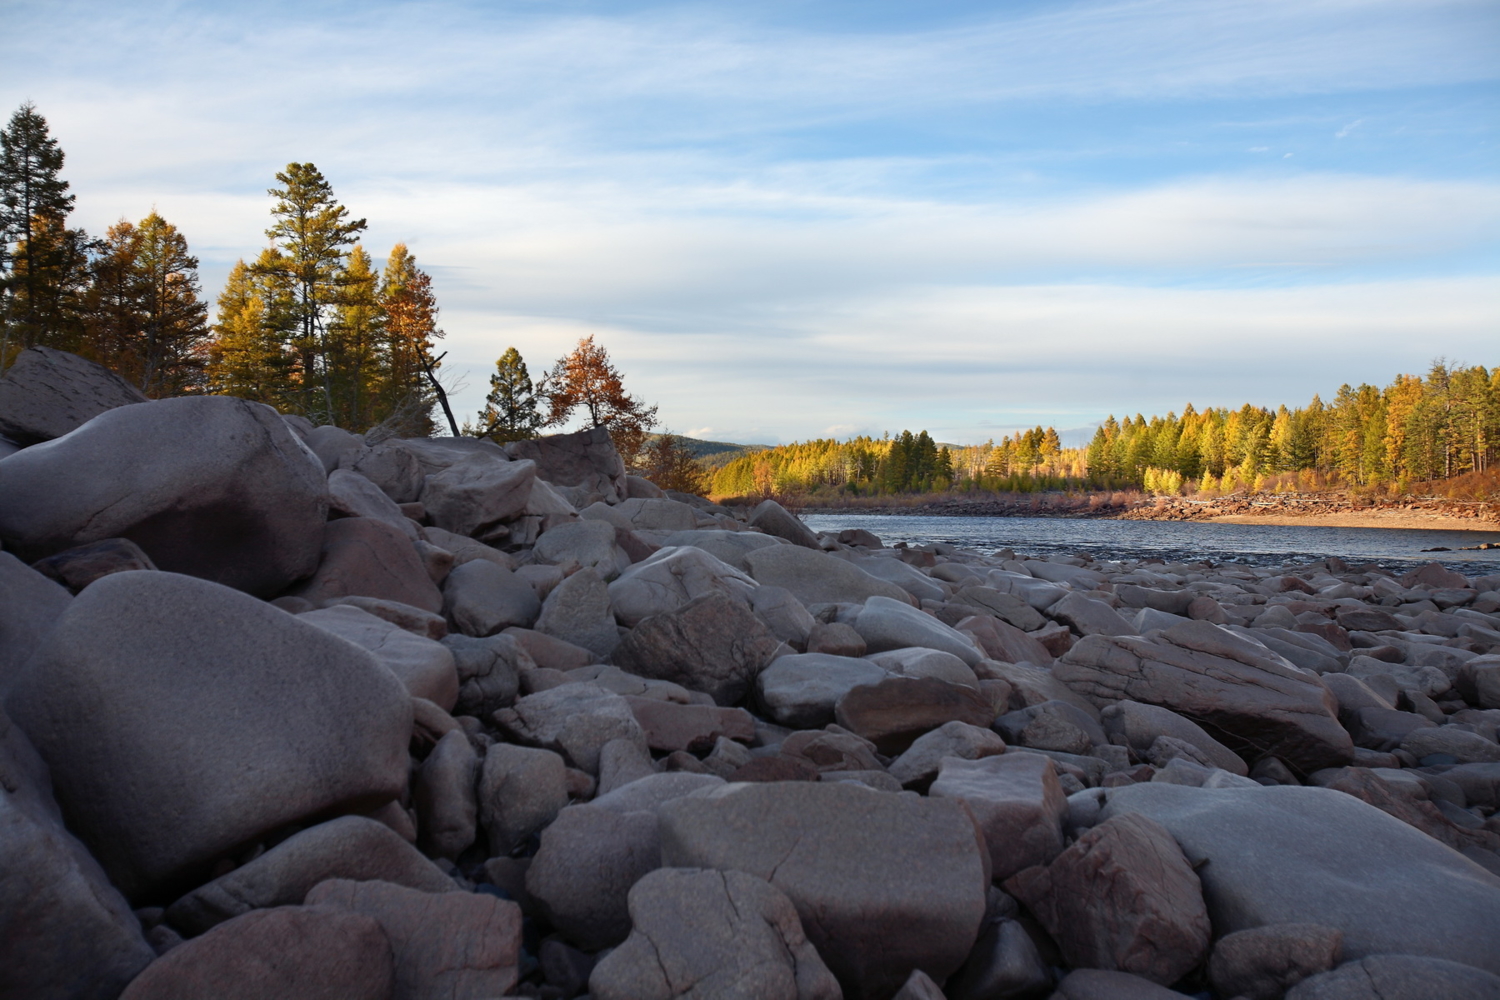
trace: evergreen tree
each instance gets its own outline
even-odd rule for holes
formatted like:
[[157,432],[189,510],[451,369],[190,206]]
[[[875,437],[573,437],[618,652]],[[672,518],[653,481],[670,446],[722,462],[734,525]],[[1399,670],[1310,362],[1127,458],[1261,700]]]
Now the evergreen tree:
[[511,345],[496,363],[496,370],[490,377],[490,391],[486,398],[485,408],[479,413],[476,434],[502,443],[536,437],[542,427],[542,418],[538,410],[539,397],[524,360],[515,347]]
[[388,367],[387,314],[379,295],[379,280],[370,255],[357,243],[351,250],[347,264],[339,279],[339,290],[329,331],[327,364],[334,402],[332,422],[344,428],[365,428],[380,421],[381,381]]
[[300,375],[290,354],[283,347],[285,330],[294,320],[292,304],[284,286],[264,268],[259,269],[240,260],[232,269],[217,302],[217,318],[208,350],[207,377],[209,392],[237,396],[286,409],[299,393]]

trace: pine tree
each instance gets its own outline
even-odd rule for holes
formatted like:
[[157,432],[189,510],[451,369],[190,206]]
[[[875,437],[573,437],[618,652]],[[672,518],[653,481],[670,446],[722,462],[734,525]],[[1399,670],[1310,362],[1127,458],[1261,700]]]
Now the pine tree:
[[538,410],[539,397],[524,360],[515,347],[511,345],[496,363],[496,372],[490,376],[490,391],[486,398],[485,408],[479,413],[476,435],[500,442],[528,439],[537,436],[542,426],[542,418]]
[[283,408],[300,393],[300,375],[290,354],[283,346],[287,327],[294,321],[290,296],[282,283],[269,273],[239,260],[233,268],[217,301],[217,320],[208,349],[207,368],[208,392],[236,396]]
[[379,421],[383,415],[380,411],[381,383],[388,369],[387,314],[379,295],[379,280],[370,255],[357,243],[351,250],[347,264],[339,279],[339,291],[329,332],[327,365],[335,403],[330,419],[339,427],[363,429]]
[[625,391],[620,374],[610,361],[606,349],[594,343],[593,336],[580,339],[574,350],[559,360],[545,378],[543,395],[548,405],[548,413],[543,426],[562,426],[579,407],[586,412],[591,426],[608,428],[613,442],[628,467],[632,466],[640,454],[648,431],[655,425],[656,406],[648,407]]

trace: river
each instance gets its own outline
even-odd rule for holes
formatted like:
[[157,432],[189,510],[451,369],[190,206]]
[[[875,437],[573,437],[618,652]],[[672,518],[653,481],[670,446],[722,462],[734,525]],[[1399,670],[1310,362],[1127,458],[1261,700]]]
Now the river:
[[[1201,560],[1271,565],[1337,556],[1352,564],[1377,563],[1404,566],[1433,560],[1470,575],[1500,572],[1500,549],[1460,551],[1461,547],[1500,542],[1500,532],[1256,525],[1196,522],[925,515],[818,514],[802,518],[815,532],[864,527],[888,544],[943,542],[990,553],[1008,547],[1022,555],[1083,554],[1099,559]],[[1445,546],[1448,552],[1420,551]]]

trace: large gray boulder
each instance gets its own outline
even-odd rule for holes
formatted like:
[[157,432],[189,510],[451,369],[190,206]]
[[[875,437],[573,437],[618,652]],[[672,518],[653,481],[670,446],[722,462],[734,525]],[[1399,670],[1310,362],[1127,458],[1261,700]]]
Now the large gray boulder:
[[491,636],[509,627],[529,627],[535,623],[541,611],[542,603],[531,584],[507,568],[485,559],[474,559],[455,567],[445,580],[443,586],[444,614],[454,629],[467,636],[484,637]]
[[51,791],[46,768],[22,732],[0,711],[0,995],[25,1000],[44,1000],[52,997],[85,1000],[113,1000],[124,986],[155,957],[128,905],[87,850],[66,830]]
[[662,548],[647,559],[628,568],[609,585],[610,600],[616,616],[622,625],[634,627],[649,617],[674,611],[694,599],[712,594],[723,594],[747,604],[758,584],[746,574],[722,562],[706,551],[695,547]]
[[596,965],[589,979],[590,994],[598,1000],[672,1000],[687,996],[715,997],[721,1000],[843,1000],[839,985],[807,938],[795,909],[785,895],[767,882],[744,872],[660,868],[637,881],[627,896],[632,928],[628,939]]
[[914,567],[894,557],[878,556],[850,560],[858,567],[871,575],[895,584],[917,599],[943,601],[948,593],[941,584]]
[[660,806],[662,866],[742,871],[767,881],[791,899],[812,942],[851,1000],[891,997],[918,967],[940,982],[961,965],[978,935],[990,873],[982,837],[959,803],[875,791],[853,782],[730,784]]
[[73,599],[67,589],[26,565],[10,553],[0,552],[0,699],[4,696],[10,680],[20,669]]
[[1215,789],[1151,782],[1110,790],[1101,817],[1138,813],[1160,822],[1179,843],[1199,876],[1214,928],[1220,934],[1273,924],[1316,923],[1343,931],[1345,959],[1395,952],[1461,961],[1500,974],[1500,878],[1418,830],[1352,796],[1328,789],[1293,786]]
[[870,575],[852,564],[829,554],[795,545],[773,545],[747,552],[743,558],[751,575],[759,584],[783,587],[807,605],[823,603],[860,603],[871,597],[880,596],[904,603],[910,600],[904,590],[898,586]]
[[737,531],[717,529],[679,531],[666,536],[661,543],[663,548],[689,546],[704,550],[722,562],[745,573],[750,570],[745,556],[750,552],[765,548],[784,546],[784,542],[775,537],[757,532]]
[[1337,701],[1316,675],[1298,669],[1265,648],[1207,622],[1193,621],[1165,630],[1158,641],[1132,636],[1087,636],[1053,665],[1053,675],[1101,707],[1125,699],[1163,706],[1190,718],[1233,752],[1257,756],[1273,755],[1306,773],[1349,763],[1354,747],[1349,734],[1337,720]]
[[[384,440],[343,455],[339,458],[338,468],[356,473],[370,480],[396,504],[417,501],[422,486],[425,471],[416,453],[404,441]],[[375,440],[374,433],[367,440]]]
[[934,617],[904,602],[875,595],[869,598],[852,624],[866,642],[868,651],[872,653],[911,647],[940,650],[955,655],[972,668],[985,656],[967,636],[944,624]]
[[617,503],[627,496],[624,465],[605,427],[593,427],[582,431],[513,442],[505,446],[506,452],[514,458],[533,461],[538,471],[538,477],[557,486],[577,487],[587,493],[599,494],[607,503]]
[[1064,847],[1063,820],[1069,807],[1052,761],[1043,755],[1028,753],[1003,753],[970,760],[951,757],[941,761],[939,772],[928,793],[933,797],[963,801],[983,832],[995,879],[1004,879],[1026,868],[1051,862]]
[[881,666],[865,659],[817,653],[782,656],[771,662],[756,678],[757,701],[777,724],[794,728],[819,728],[833,721],[836,703],[856,685],[875,684],[890,675]]
[[795,544],[809,549],[820,550],[817,536],[796,517],[774,500],[767,499],[751,511],[748,520],[749,524],[767,534],[780,537]]
[[140,391],[110,370],[76,355],[52,348],[38,346],[22,351],[0,379],[0,436],[24,446],[62,437],[104,411],[148,400]]
[[497,742],[489,747],[485,755],[476,797],[491,855],[506,855],[551,823],[568,803],[568,785],[565,762],[559,754],[550,750]]
[[108,410],[67,436],[20,452],[0,462],[0,542],[28,561],[104,538],[125,537],[139,545],[160,569],[201,577],[261,596],[273,596],[317,567],[327,508],[326,480],[321,465],[271,407],[229,397],[180,397]]
[[1078,593],[1070,593],[1049,608],[1048,613],[1052,618],[1069,626],[1080,635],[1137,635],[1137,629],[1105,602],[1085,597]]
[[185,933],[196,934],[253,910],[301,903],[313,887],[327,879],[379,880],[430,893],[457,892],[458,886],[422,854],[387,826],[363,816],[344,816],[300,831],[242,866],[196,888],[167,907],[167,921]]
[[432,613],[442,611],[442,596],[412,542],[397,529],[381,520],[363,517],[348,517],[329,522],[323,534],[320,560],[314,574],[290,592],[319,606],[351,595],[398,602]]
[[1286,1000],[1430,1000],[1439,996],[1445,1000],[1495,1000],[1500,997],[1500,977],[1466,964],[1405,954],[1387,954],[1369,956],[1302,981],[1286,993]]
[[620,642],[619,630],[612,612],[608,589],[596,571],[585,568],[570,575],[547,595],[534,627],[537,632],[580,646],[599,656],[607,656]]
[[620,643],[612,655],[616,665],[640,676],[673,682],[687,688],[708,693],[719,705],[732,705],[743,698],[781,644],[742,599],[713,591],[687,602],[675,610],[644,619]]
[[414,697],[424,698],[450,712],[458,700],[459,682],[453,655],[442,643],[416,635],[384,619],[353,606],[336,605],[331,607],[301,614],[299,618],[368,650],[378,662],[397,677]]
[[152,897],[205,874],[214,862],[281,826],[314,816],[374,806],[399,796],[406,786],[412,698],[398,679],[363,649],[242,593],[202,580],[170,573],[138,571],[106,575],[77,596],[16,680],[6,706],[49,765],[59,803],[114,882],[133,900]]
[[426,476],[421,489],[420,499],[432,523],[439,528],[483,541],[493,537],[508,536],[509,530],[503,523],[521,514],[528,503],[537,472],[535,464],[528,462],[507,462],[494,457],[482,456],[468,459]]
[[1200,726],[1183,716],[1163,707],[1125,700],[1100,711],[1100,723],[1112,742],[1129,748],[1144,759],[1157,739],[1164,736],[1186,742],[1199,751],[1214,766],[1242,776],[1249,774],[1245,761],[1207,734]]
[[[593,520],[578,520],[557,525],[547,530],[539,537],[533,550],[534,561],[546,565],[557,565],[573,561],[582,566],[593,569],[606,579],[613,577],[630,562],[616,545],[617,528],[608,522]],[[533,492],[540,492],[542,488],[535,488]]]
[[657,817],[650,812],[619,812],[587,804],[565,808],[541,834],[539,848],[526,873],[526,890],[550,923],[584,950],[595,951],[621,943],[631,931],[627,900],[630,889],[639,879],[662,864]]
[[593,683],[568,683],[518,699],[512,707],[498,710],[494,715],[497,724],[514,740],[560,753],[575,766],[594,775],[598,774],[602,746],[614,739],[628,739],[645,749],[645,737],[626,699]]
[[385,522],[415,541],[419,536],[417,525],[403,514],[396,502],[365,476],[347,469],[336,469],[328,478],[331,512],[345,516],[374,518]]

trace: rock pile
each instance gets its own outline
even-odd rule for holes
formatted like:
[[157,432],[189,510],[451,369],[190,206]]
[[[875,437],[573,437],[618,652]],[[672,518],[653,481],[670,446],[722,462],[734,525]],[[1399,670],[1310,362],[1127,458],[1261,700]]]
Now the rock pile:
[[987,555],[940,545],[888,548],[865,530],[816,535],[773,502],[738,512],[631,477],[599,429],[500,447],[469,440],[362,437],[224,397],[141,402],[77,359],[44,352],[11,369],[0,412],[0,689],[0,996],[22,998],[702,998],[1207,998],[1500,997],[1500,576],[1469,578],[1434,563],[1399,574],[1331,559],[1275,569]]

